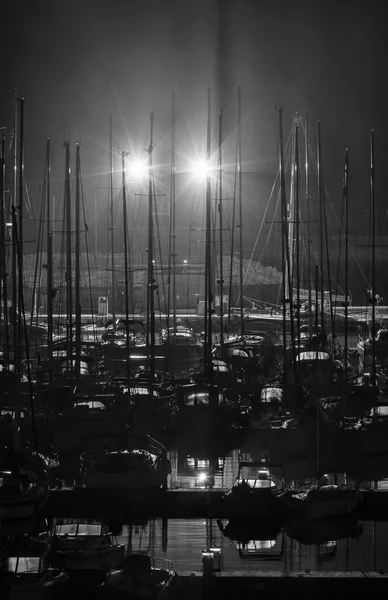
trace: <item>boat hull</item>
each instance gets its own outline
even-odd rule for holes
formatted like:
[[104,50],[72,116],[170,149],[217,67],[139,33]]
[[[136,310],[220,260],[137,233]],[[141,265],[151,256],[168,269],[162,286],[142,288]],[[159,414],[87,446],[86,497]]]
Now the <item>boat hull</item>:
[[270,517],[282,514],[283,505],[280,501],[278,492],[271,493],[255,494],[250,493],[242,494],[233,491],[226,494],[222,499],[222,513],[229,518],[252,516],[250,517]]
[[[3,588],[5,587],[5,600],[61,600],[67,597],[69,577],[66,573],[61,572],[58,574],[47,574],[35,580],[29,581],[7,582],[5,576],[2,584]],[[2,590],[0,585],[0,592]]]
[[44,510],[47,502],[47,492],[43,490],[35,496],[34,496],[12,500],[0,500],[0,521],[21,520],[32,518]]
[[322,498],[307,497],[305,493],[293,495],[287,504],[290,511],[295,516],[304,518],[311,521],[352,514],[358,507],[362,500],[361,493],[349,491],[343,492],[339,491],[337,496],[333,495]]
[[125,554],[125,545],[120,545],[115,547],[113,546],[89,551],[81,550],[77,550],[65,551],[57,550],[53,558],[53,562],[56,566],[61,567],[69,571],[91,570],[106,571],[111,569],[124,560]]

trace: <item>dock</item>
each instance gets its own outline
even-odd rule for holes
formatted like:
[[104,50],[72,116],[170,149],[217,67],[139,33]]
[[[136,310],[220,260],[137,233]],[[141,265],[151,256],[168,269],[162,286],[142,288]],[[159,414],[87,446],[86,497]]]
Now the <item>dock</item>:
[[223,598],[228,597],[241,598],[243,594],[253,594],[257,597],[283,593],[291,594],[296,593],[311,594],[315,597],[326,597],[330,594],[348,594],[354,591],[358,593],[386,592],[388,588],[388,573],[383,572],[341,571],[284,571],[276,570],[270,571],[260,570],[212,571],[210,568],[208,574],[205,567],[203,571],[179,573],[181,592],[179,597],[185,598]]

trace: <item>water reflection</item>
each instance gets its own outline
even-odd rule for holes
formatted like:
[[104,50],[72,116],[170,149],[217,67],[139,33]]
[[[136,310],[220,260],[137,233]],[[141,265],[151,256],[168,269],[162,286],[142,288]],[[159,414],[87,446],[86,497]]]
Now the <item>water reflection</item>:
[[[251,539],[240,540],[232,539],[226,535],[228,531],[228,521],[223,521],[223,531],[216,520],[208,519],[155,519],[142,524],[123,525],[118,537],[119,543],[126,543],[128,552],[146,552],[156,557],[171,560],[176,571],[182,572],[202,570],[202,551],[207,548],[216,547],[221,548],[221,570],[282,570],[367,571],[388,570],[388,522],[384,521],[360,523],[356,521],[343,526],[339,523],[325,523],[329,537],[339,535],[339,539],[327,539],[323,542],[322,531],[309,531],[307,537],[295,539],[291,535],[300,535],[300,532],[282,530],[264,537],[252,529]],[[338,530],[343,527],[342,533]]]
[[[177,451],[170,451],[167,456],[171,462],[171,474],[168,481],[168,488],[173,489],[204,489],[229,490],[233,485],[237,476],[240,462],[247,461],[256,461],[269,458],[269,453],[264,451],[256,452],[246,452],[236,449],[222,456],[212,453]],[[386,461],[379,471],[370,472],[370,478],[367,471],[363,467],[358,469],[349,465],[349,471],[333,470],[327,470],[328,482],[339,486],[343,485],[349,488],[359,488],[384,491],[388,490],[388,471]],[[316,481],[316,465],[314,456],[305,456],[298,460],[292,459],[284,462],[280,465],[281,473],[286,486],[308,486]]]
[[201,489],[214,488],[218,489],[223,487],[223,474],[225,463],[225,457],[203,456],[191,456],[184,453],[170,452],[169,457],[171,464],[171,474],[169,487],[172,489],[191,489],[196,488]]

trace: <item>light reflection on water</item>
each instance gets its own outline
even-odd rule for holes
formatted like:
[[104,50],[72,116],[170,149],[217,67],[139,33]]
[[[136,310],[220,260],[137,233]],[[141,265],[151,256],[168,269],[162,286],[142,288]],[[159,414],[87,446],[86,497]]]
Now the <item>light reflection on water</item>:
[[119,542],[126,544],[128,552],[146,552],[158,558],[172,561],[173,567],[177,572],[202,570],[202,550],[214,546],[221,546],[222,570],[275,570],[286,571],[299,570],[348,571],[372,571],[381,570],[388,571],[388,522],[383,521],[362,523],[361,535],[356,539],[351,537],[319,543],[303,544],[294,539],[289,538],[283,530],[266,540],[250,540],[243,546],[223,535],[215,519],[154,519],[142,525],[123,525],[122,530],[117,537]]
[[[231,488],[237,476],[239,462],[243,461],[258,460],[264,456],[253,455],[236,449],[223,456],[216,456],[209,454],[188,453],[175,451],[171,451],[167,454],[171,462],[171,474],[168,479],[168,488],[173,489],[200,489],[211,488],[221,490],[226,490]],[[297,461],[287,462],[282,465],[282,474],[286,485],[296,485],[314,481],[314,476],[316,472],[315,457],[304,457]],[[328,472],[330,484],[345,485],[352,488],[359,486],[365,489],[388,490],[388,477],[382,477],[377,480],[367,480],[361,479],[357,481],[347,473],[341,472]],[[388,467],[380,473],[388,476]]]

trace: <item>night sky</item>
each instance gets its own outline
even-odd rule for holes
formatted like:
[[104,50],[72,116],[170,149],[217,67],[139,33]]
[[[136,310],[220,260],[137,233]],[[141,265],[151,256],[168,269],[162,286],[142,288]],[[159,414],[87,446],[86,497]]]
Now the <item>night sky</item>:
[[[105,203],[108,164],[109,115],[112,113],[114,148],[127,148],[133,154],[144,152],[148,143],[149,111],[153,108],[155,116],[155,165],[168,172],[171,120],[171,86],[176,85],[177,125],[177,150],[182,170],[193,155],[206,152],[206,87],[211,84],[213,144],[217,139],[217,115],[220,108],[224,111],[224,131],[231,161],[235,151],[237,108],[237,82],[241,84],[242,96],[244,183],[245,252],[252,247],[277,168],[278,131],[276,105],[284,105],[284,133],[290,130],[293,116],[308,111],[312,138],[315,134],[317,118],[321,123],[325,181],[331,197],[340,199],[342,194],[343,156],[347,146],[350,153],[350,201],[353,205],[351,226],[356,230],[365,228],[369,197],[369,137],[371,128],[375,128],[376,176],[376,197],[379,233],[385,233],[387,185],[386,165],[388,161],[387,135],[386,80],[387,47],[383,4],[379,1],[331,1],[191,0],[125,0],[7,1],[3,3],[2,35],[3,59],[0,105],[1,125],[11,127],[14,87],[25,99],[26,154],[25,161],[26,180],[35,203],[39,207],[46,137],[51,137],[53,192],[60,199],[63,191],[64,154],[63,139],[70,138],[74,164],[75,142],[80,141],[86,202],[91,208],[97,194],[100,231],[106,226]],[[191,214],[187,199],[182,196],[177,227],[184,227]]]

